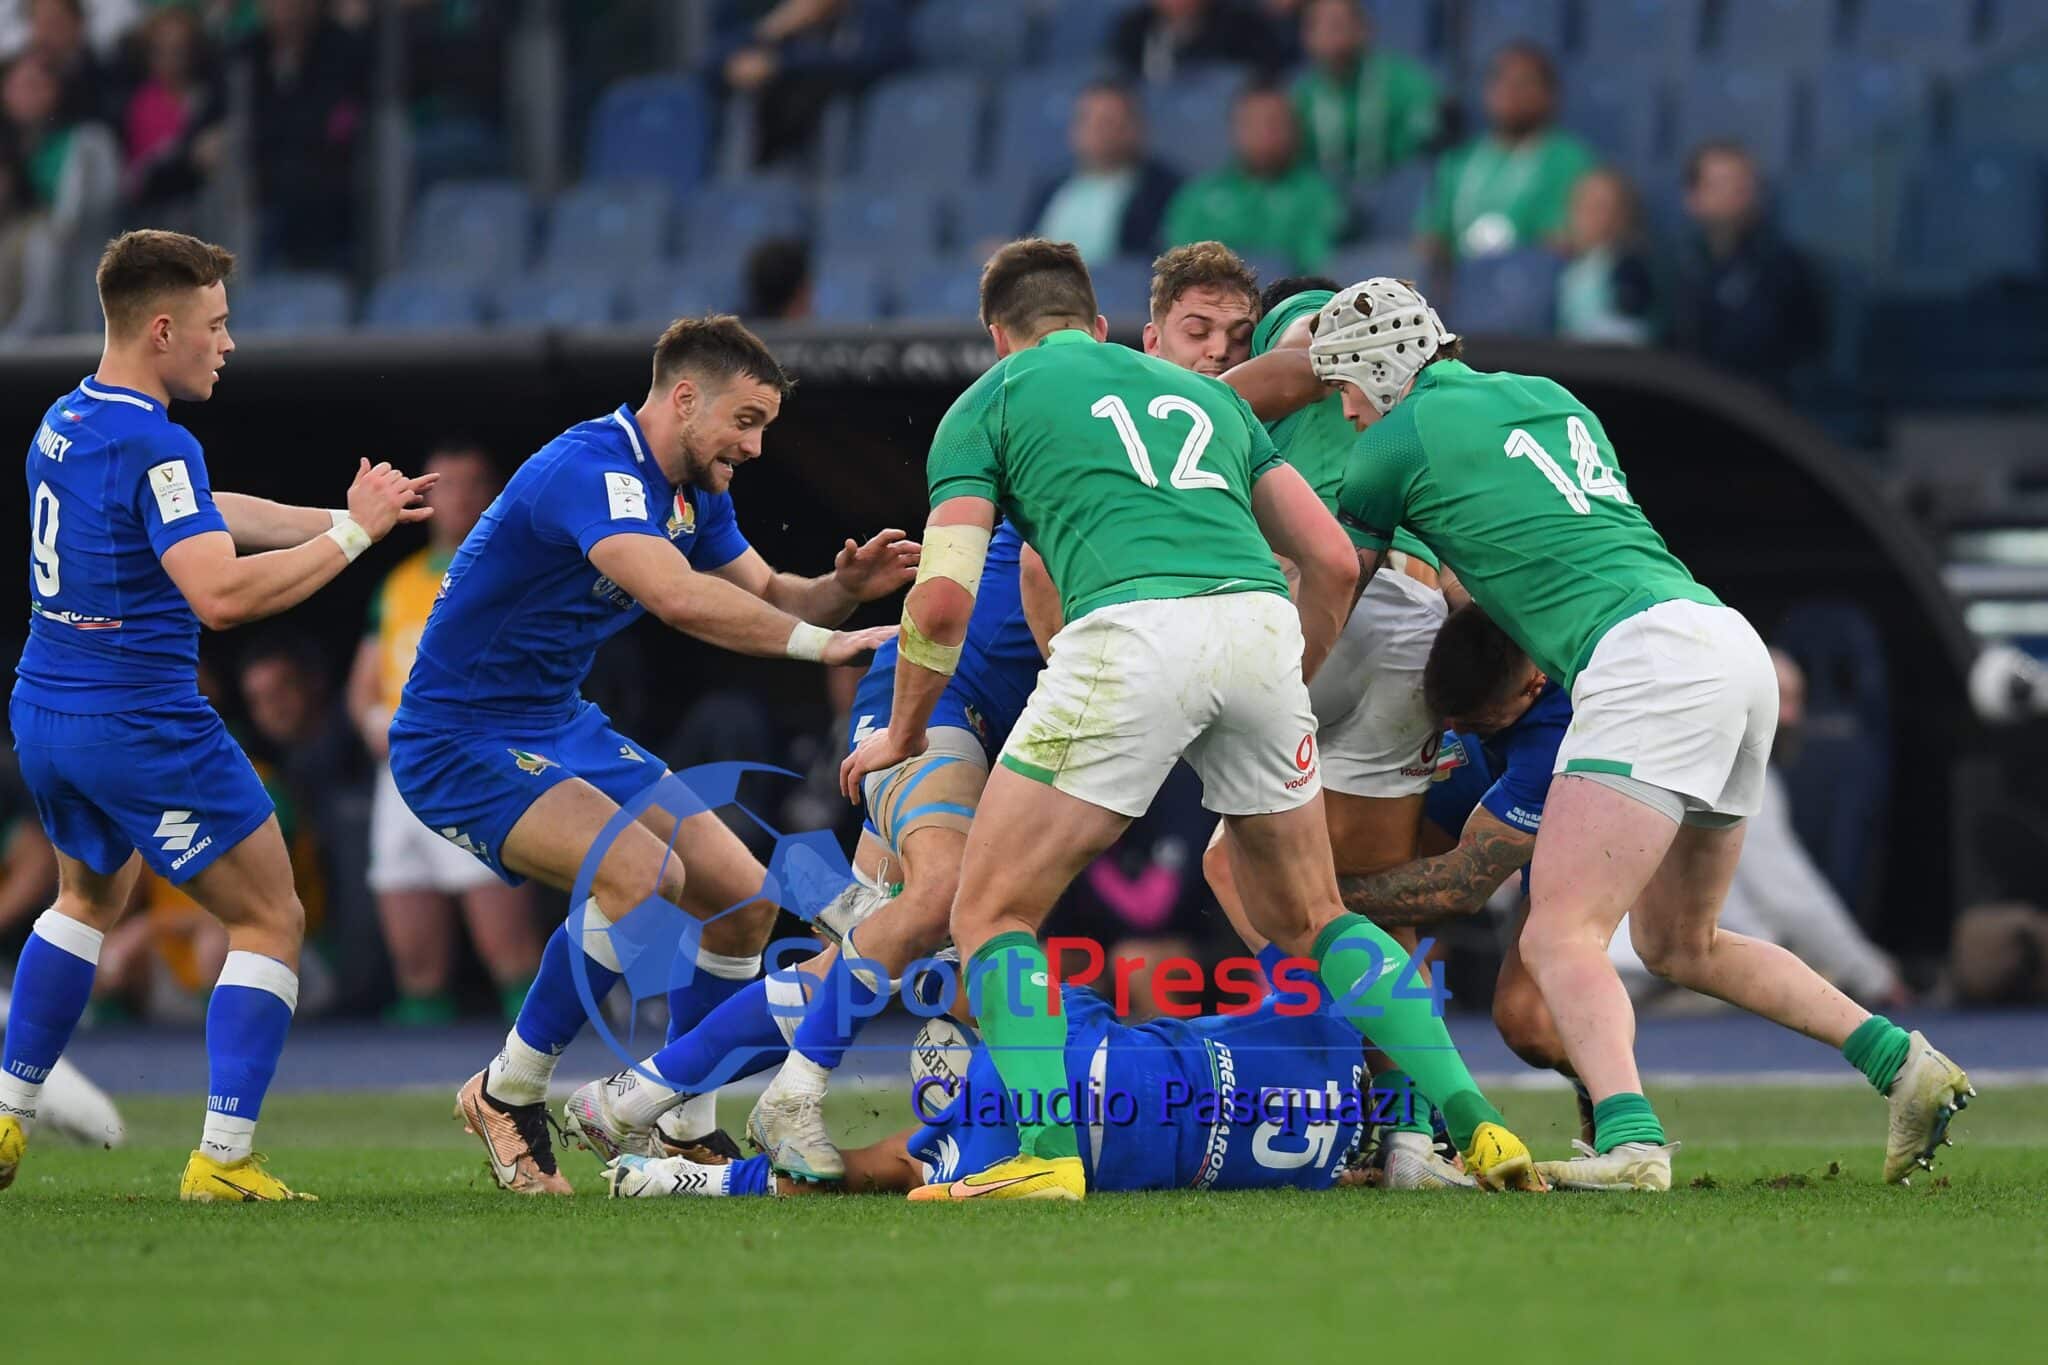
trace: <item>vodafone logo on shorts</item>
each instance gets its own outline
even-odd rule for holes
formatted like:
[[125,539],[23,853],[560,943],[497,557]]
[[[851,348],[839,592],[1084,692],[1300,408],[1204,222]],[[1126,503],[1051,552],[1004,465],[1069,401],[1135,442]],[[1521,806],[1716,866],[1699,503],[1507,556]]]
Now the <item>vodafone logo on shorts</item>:
[[1443,739],[1442,731],[1433,731],[1423,744],[1417,763],[1401,770],[1403,776],[1412,777],[1435,777],[1438,755]]
[[1297,790],[1313,779],[1315,775],[1315,738],[1313,732],[1304,734],[1294,753],[1294,764],[1301,775],[1284,783],[1287,790]]

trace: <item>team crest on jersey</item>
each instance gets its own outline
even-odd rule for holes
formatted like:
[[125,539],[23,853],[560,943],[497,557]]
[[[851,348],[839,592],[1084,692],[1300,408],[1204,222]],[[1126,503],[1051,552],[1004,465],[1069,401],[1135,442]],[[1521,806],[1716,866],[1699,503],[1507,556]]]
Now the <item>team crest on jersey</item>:
[[1433,781],[1447,780],[1458,768],[1469,765],[1472,760],[1462,740],[1454,732],[1444,732],[1431,776]]
[[976,707],[966,704],[962,709],[965,718],[978,737],[986,744],[988,737],[988,726],[986,720]]
[[666,534],[672,539],[682,536],[694,535],[696,531],[696,510],[684,491],[678,490],[674,498],[672,509],[665,526]]
[[61,410],[61,416],[64,420],[75,422],[79,420],[79,415],[73,410],[67,408]]
[[554,760],[526,751],[514,748],[508,748],[508,753],[514,758],[516,767],[521,771],[531,775],[538,775],[550,768],[558,765]]

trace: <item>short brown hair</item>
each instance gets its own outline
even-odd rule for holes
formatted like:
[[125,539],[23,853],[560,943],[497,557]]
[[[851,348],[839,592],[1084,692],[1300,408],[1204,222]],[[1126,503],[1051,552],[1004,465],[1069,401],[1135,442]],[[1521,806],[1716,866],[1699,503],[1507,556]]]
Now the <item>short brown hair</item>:
[[1467,718],[1507,700],[1515,691],[1530,660],[1521,648],[1476,602],[1450,613],[1441,625],[1426,660],[1423,675],[1424,701],[1438,719]]
[[236,257],[226,249],[185,234],[145,228],[124,233],[110,241],[99,262],[95,277],[103,313],[112,329],[126,333],[143,321],[152,304],[165,293],[205,288],[225,281],[233,272]]
[[1254,321],[1261,313],[1257,273],[1233,251],[1219,241],[1201,241],[1173,247],[1154,260],[1150,299],[1150,316],[1155,323],[1160,322],[1184,293],[1193,288],[1211,287],[1242,292],[1249,301]]
[[684,370],[725,381],[744,375],[776,389],[785,399],[795,385],[763,342],[734,315],[716,314],[697,318],[681,318],[671,323],[654,345],[653,373],[656,386],[669,382]]
[[998,250],[987,262],[981,275],[979,317],[985,326],[998,325],[1019,336],[1041,331],[1046,321],[1081,321],[1090,325],[1099,313],[1091,277],[1078,249],[1071,243],[1031,237],[1011,242]]

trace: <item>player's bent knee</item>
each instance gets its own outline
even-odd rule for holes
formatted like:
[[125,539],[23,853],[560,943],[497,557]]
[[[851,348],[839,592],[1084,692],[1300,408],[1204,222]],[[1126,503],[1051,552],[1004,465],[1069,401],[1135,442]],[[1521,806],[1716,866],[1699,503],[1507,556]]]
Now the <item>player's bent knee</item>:
[[1504,1043],[1526,1064],[1539,1069],[1553,1069],[1567,1062],[1567,1056],[1549,1011],[1531,982],[1527,988],[1512,988],[1497,992],[1493,1006],[1493,1021]]
[[1697,968],[1711,950],[1711,929],[1706,936],[1695,935],[1653,924],[1644,915],[1636,914],[1629,918],[1631,944],[1645,967],[1658,978],[1683,985],[1697,976]]
[[776,919],[777,909],[773,902],[757,901],[720,915],[714,919],[705,922],[701,942],[703,950],[737,957],[748,957],[759,953],[766,947]]

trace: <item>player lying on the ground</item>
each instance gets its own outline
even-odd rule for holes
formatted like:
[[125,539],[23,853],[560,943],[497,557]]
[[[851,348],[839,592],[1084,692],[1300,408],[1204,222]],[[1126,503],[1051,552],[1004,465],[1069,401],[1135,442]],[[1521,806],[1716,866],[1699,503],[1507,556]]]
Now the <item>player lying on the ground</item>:
[[[763,430],[775,419],[791,385],[772,355],[735,317],[678,320],[656,342],[647,399],[571,428],[524,463],[453,557],[390,727],[390,771],[408,806],[422,821],[514,885],[528,876],[569,891],[615,812],[663,776],[662,761],[618,731],[579,691],[600,645],[647,611],[673,628],[737,653],[836,664],[856,661],[892,635],[891,630],[831,631],[859,605],[900,589],[914,571],[918,547],[894,530],[842,549],[831,573],[808,579],[774,572],[739,532],[729,491],[737,467],[761,455]],[[649,809],[610,840],[589,879],[590,897],[548,941],[538,975],[498,1056],[459,1090],[457,1111],[484,1144],[495,1181],[515,1193],[570,1193],[555,1166],[544,1102],[557,1057],[585,1024],[576,971],[600,999],[622,974],[609,926],[654,894],[708,922],[700,938],[689,934],[670,1006],[674,1037],[755,976],[776,908],[762,896],[765,871],[713,812]],[[677,1108],[675,1138],[738,1152],[716,1129],[709,1099]]]
[[1561,747],[1532,861],[1532,906],[1518,946],[1595,1105],[1596,1140],[1576,1158],[1542,1167],[1560,1185],[1601,1189],[1668,1189],[1673,1148],[1643,1091],[1633,1056],[1633,1009],[1605,949],[1625,914],[1635,948],[1654,973],[1838,1047],[1890,1102],[1886,1180],[1927,1164],[1971,1090],[1963,1072],[1920,1037],[1862,1009],[1785,949],[1716,927],[1741,846],[1744,818],[1756,811],[1779,705],[1769,652],[1748,622],[1692,577],[1637,506],[1598,417],[1547,378],[1473,371],[1459,359],[1459,343],[1410,283],[1379,277],[1346,289],[1320,311],[1310,352],[1312,374],[1337,389],[1360,436],[1339,498],[1341,512],[1360,544],[1361,575],[1374,573],[1397,525],[1408,525],[1454,566],[1466,591],[1573,700],[1574,717]]
[[[1324,823],[1306,687],[1349,613],[1356,576],[1349,541],[1300,475],[1284,464],[1243,400],[1216,382],[1108,344],[1086,267],[1071,245],[1030,239],[1003,247],[983,270],[980,311],[999,360],[951,409],[933,442],[927,556],[906,605],[891,724],[854,751],[842,769],[842,791],[856,800],[865,776],[925,750],[928,716],[957,662],[999,504],[1042,557],[1060,594],[1063,624],[1047,665],[990,781],[970,834],[951,922],[954,941],[984,985],[979,1011],[1005,1088],[1028,1097],[1066,1090],[1065,1020],[1054,1011],[1048,964],[1035,932],[1065,886],[1143,810],[1183,753],[1203,779],[1205,804],[1233,823],[1250,920],[1289,953],[1311,958],[1357,1028],[1372,1017],[1376,1039],[1444,1110],[1475,1174],[1490,1182],[1534,1180],[1527,1152],[1472,1083],[1425,991],[1401,999],[1407,956],[1381,930],[1341,911]],[[1018,1126],[1014,1157],[918,1192],[925,1198],[1081,1198],[1087,1186],[1075,1129],[1040,1110]],[[1301,568],[1300,600],[1291,605],[1275,550]]]
[[[564,1106],[564,1126],[578,1142],[605,1158],[651,1150],[652,1126],[724,1057],[743,1067],[746,1058],[787,1041],[789,1055],[749,1116],[749,1136],[780,1170],[808,1179],[835,1179],[845,1170],[819,1109],[830,1079],[882,992],[893,991],[905,968],[943,945],[967,832],[992,762],[1012,728],[1043,662],[1018,598],[1019,536],[1006,524],[997,528],[958,667],[935,709],[927,750],[867,779],[862,796],[866,817],[853,864],[858,884],[822,912],[816,926],[839,943],[803,966],[807,978],[825,977],[806,1006],[801,983],[778,971],[753,983],[697,1024],[688,1056],[670,1055],[672,1091],[631,1069],[580,1088]],[[849,747],[889,722],[898,647],[891,641],[879,649],[853,700]],[[853,971],[847,957],[869,964]]]
[[212,489],[200,444],[168,416],[169,403],[207,401],[234,346],[227,327],[232,253],[183,234],[150,230],[122,234],[104,251],[95,277],[107,327],[99,368],[49,407],[26,458],[31,615],[9,713],[21,771],[58,860],[57,901],[39,917],[18,962],[0,1072],[0,1190],[15,1179],[42,1091],[88,1002],[104,937],[126,911],[144,862],[226,926],[229,950],[209,1003],[206,1034],[209,1074],[204,1128],[179,1182],[182,1200],[240,1202],[300,1198],[253,1155],[253,1133],[296,1007],[304,917],[271,798],[197,685],[199,627],[221,630],[284,612],[324,586],[396,525],[430,515],[417,501],[430,482],[361,460],[344,511],[287,506]]
[[[1067,1070],[1077,1080],[1079,1155],[1091,1190],[1322,1188],[1353,1181],[1347,1174],[1368,1125],[1412,1116],[1421,1103],[1410,1091],[1367,1091],[1358,1032],[1326,1008],[1292,1016],[1280,1013],[1273,998],[1250,1013],[1156,1020],[1132,1028],[1118,1021],[1107,1001],[1084,987],[1061,989]],[[968,1057],[950,1020],[929,1021],[912,1049],[912,1104],[924,1122],[872,1145],[846,1151],[840,1181],[823,1187],[779,1177],[766,1156],[729,1164],[624,1156],[612,1163],[607,1177],[613,1197],[768,1195],[822,1188],[844,1193],[915,1190],[995,1165],[1016,1151],[1015,1113],[989,1049],[976,1044]],[[1438,1160],[1439,1187],[1474,1189],[1477,1183]],[[1428,1137],[1405,1130],[1395,1139],[1428,1150]]]

